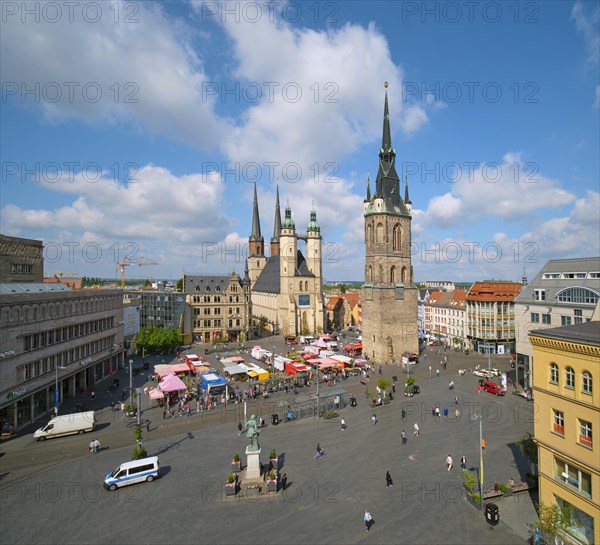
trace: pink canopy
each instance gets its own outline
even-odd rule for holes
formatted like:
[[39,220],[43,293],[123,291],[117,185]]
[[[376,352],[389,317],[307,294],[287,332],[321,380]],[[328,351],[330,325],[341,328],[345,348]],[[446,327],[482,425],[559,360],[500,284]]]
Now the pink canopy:
[[153,388],[149,390],[148,394],[150,398],[154,400],[164,398],[164,394],[157,388]]
[[180,378],[175,375],[167,375],[162,381],[159,385],[160,390],[164,392],[170,392],[177,391],[186,390],[187,388],[184,382]]
[[327,346],[326,342],[321,339],[318,340],[314,342],[310,344],[312,345],[310,346],[314,346],[322,348],[326,348]]

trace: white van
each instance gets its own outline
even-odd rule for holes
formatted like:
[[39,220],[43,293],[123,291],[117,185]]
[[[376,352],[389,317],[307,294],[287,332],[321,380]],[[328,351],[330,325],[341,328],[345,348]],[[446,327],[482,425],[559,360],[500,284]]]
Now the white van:
[[103,488],[113,491],[120,487],[145,481],[151,482],[160,476],[158,456],[155,456],[123,463],[105,477]]
[[73,434],[82,434],[94,430],[96,423],[95,415],[94,411],[83,412],[57,416],[51,419],[47,425],[34,432],[33,437],[39,441],[43,441],[47,438],[58,437]]

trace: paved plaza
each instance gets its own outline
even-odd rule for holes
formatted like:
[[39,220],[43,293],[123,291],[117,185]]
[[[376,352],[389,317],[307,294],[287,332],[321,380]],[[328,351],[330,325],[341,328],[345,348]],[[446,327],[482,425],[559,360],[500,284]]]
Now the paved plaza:
[[[514,442],[533,427],[533,403],[512,395],[498,398],[485,392],[477,393],[477,378],[471,375],[458,376],[457,369],[485,363],[484,357],[448,353],[450,364],[440,377],[429,379],[428,364],[422,362],[415,367],[421,394],[409,399],[399,393],[389,405],[372,409],[357,378],[335,385],[357,395],[358,407],[346,407],[340,412],[349,427],[342,432],[338,419],[327,421],[308,419],[264,427],[259,438],[262,462],[267,464],[270,450],[275,448],[282,459],[282,472],[287,474],[288,488],[274,495],[255,498],[225,498],[223,487],[233,453],[239,453],[245,462],[246,436],[238,436],[237,426],[241,405],[205,417],[198,415],[162,421],[158,409],[147,410],[143,416],[152,420],[151,432],[143,434],[148,453],[160,455],[162,479],[109,492],[102,489],[103,476],[129,458],[134,443],[132,428],[120,417],[107,423],[108,411],[104,411],[96,436],[104,447],[98,455],[86,454],[91,434],[36,443],[28,434],[1,445],[1,544],[34,543],[146,543],[395,543],[525,544],[535,512],[529,492],[505,496],[495,502],[500,508],[500,523],[493,527],[485,522],[483,514],[466,501],[459,464],[464,453],[469,468],[478,466],[479,424],[470,420],[474,411],[483,414],[485,483],[523,480],[528,469]],[[437,420],[431,416],[431,405],[449,406],[449,417]],[[376,522],[369,533],[364,532],[363,513],[368,508]],[[268,421],[269,404],[256,405],[252,409]],[[385,376],[398,375],[401,384],[405,378],[398,367],[384,369]],[[313,459],[317,441],[326,451],[322,459]],[[444,462],[450,453],[456,465],[449,473]],[[394,485],[386,489],[385,472],[389,469]],[[458,396],[460,415],[455,417],[454,395]],[[493,366],[508,368],[508,360],[495,361]],[[412,435],[415,421],[420,425],[420,437]],[[404,428],[409,439],[403,446],[400,434]],[[455,391],[448,391],[448,380],[455,381]],[[367,388],[374,391],[376,373]],[[372,424],[371,415],[377,414],[377,425]],[[401,415],[402,408],[408,413],[404,422]],[[429,349],[429,359],[439,357]]]

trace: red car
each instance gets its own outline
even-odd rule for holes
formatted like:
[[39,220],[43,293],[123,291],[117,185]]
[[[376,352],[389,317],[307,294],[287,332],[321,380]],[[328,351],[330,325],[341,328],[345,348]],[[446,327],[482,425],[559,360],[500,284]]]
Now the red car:
[[502,387],[497,384],[496,383],[487,381],[483,383],[483,386],[484,390],[490,393],[500,396],[502,396],[506,394],[506,392]]

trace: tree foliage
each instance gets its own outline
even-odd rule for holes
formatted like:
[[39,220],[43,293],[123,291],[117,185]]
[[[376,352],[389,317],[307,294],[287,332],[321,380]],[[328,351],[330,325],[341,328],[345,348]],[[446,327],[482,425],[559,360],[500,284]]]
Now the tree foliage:
[[539,529],[542,536],[546,542],[550,542],[552,538],[563,536],[573,525],[574,518],[571,506],[562,508],[555,503],[549,506],[541,502],[538,505],[538,520],[533,529]]
[[181,278],[177,281],[176,286],[177,291],[183,292],[183,278]]
[[184,342],[181,334],[177,329],[158,328],[154,326],[149,326],[140,329],[136,341],[136,346],[138,350],[161,352],[172,352]]
[[519,449],[523,454],[529,461],[531,466],[537,466],[538,462],[538,449],[533,437],[532,433],[526,433],[517,443]]
[[379,377],[377,380],[377,386],[385,392],[386,391],[391,387],[391,381],[388,379],[384,377]]

